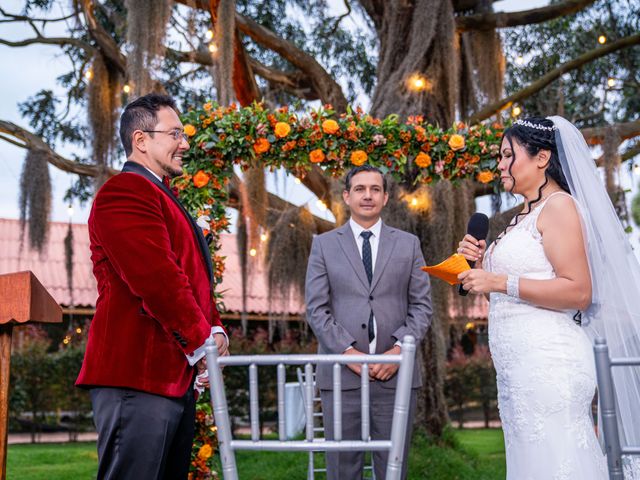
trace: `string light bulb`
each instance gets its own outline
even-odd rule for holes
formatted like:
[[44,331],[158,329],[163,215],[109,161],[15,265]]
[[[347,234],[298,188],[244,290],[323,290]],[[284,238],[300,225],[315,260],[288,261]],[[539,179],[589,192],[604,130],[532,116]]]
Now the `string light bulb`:
[[612,88],[616,85],[616,81],[615,78],[611,77],[610,76],[607,80],[607,85],[611,88]]
[[407,81],[407,88],[414,92],[419,92],[431,89],[431,84],[428,79],[424,76],[417,73],[410,76]]
[[418,200],[415,198],[414,197],[411,201],[411,206],[416,207],[418,204]]
[[249,254],[251,257],[255,257],[257,254],[257,250],[255,248],[251,248],[249,252]]
[[211,42],[208,48],[211,54],[216,54],[218,51],[218,46],[213,42]]
[[604,35],[600,35],[598,38],[598,43],[602,45],[606,43],[607,39],[608,38]]
[[512,115],[515,117],[519,116],[522,112],[521,107],[520,107],[516,105],[516,106],[513,107],[512,111]]
[[77,327],[75,331],[77,332],[75,333],[81,334],[82,332],[82,328],[78,327]]
[[211,40],[213,37],[214,36],[214,32],[210,29],[208,29],[205,35],[207,40]]
[[125,94],[129,94],[131,90],[131,88],[129,84],[125,84],[123,87],[123,91]]
[[521,65],[523,65],[524,61],[524,59],[522,55],[518,55],[515,60],[516,64]]
[[264,233],[260,235],[260,239],[262,242],[266,242],[268,238],[268,235],[265,233]]
[[86,71],[84,75],[87,80],[91,80],[93,77],[93,73],[91,69],[90,69]]

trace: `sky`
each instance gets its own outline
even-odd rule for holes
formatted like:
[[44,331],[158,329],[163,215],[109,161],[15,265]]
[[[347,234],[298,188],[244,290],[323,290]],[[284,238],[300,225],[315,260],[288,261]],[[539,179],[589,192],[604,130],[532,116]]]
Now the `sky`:
[[[62,93],[55,81],[57,76],[69,70],[69,62],[57,46],[35,45],[14,49],[0,44],[0,65],[10,66],[0,78],[0,91],[2,95],[0,102],[0,119],[11,121],[25,128],[30,128],[18,111],[18,103],[24,101],[41,89],[46,88]],[[19,179],[26,151],[0,139],[0,218],[19,218],[18,200],[19,196]],[[65,193],[76,177],[50,166],[49,172],[52,178],[53,199],[51,220],[67,222],[70,217],[74,222],[83,223],[87,221],[90,204],[83,208],[76,202],[73,206],[71,217],[68,205],[63,199]],[[316,205],[316,198],[304,186],[295,184],[281,174],[279,177],[269,176],[268,189],[273,192],[298,205],[307,203],[314,213],[328,219],[332,219],[330,212],[320,210]],[[495,11],[511,11],[539,7],[548,4],[548,0],[505,0],[494,3]],[[19,24],[0,23],[0,38],[15,40],[32,37],[32,32],[29,28]],[[21,10],[23,2],[15,0],[3,0],[3,8],[9,13],[17,13]],[[634,189],[638,180],[625,172],[623,176],[623,183],[626,187]],[[335,5],[336,16],[344,12],[344,3],[339,0],[331,0],[330,4]],[[64,35],[64,31],[48,27],[45,32],[46,36]],[[489,212],[489,202],[481,200],[478,204],[479,211]],[[56,150],[64,156],[68,156],[74,151],[67,148],[60,148]],[[57,15],[59,7],[54,7],[51,16]],[[83,111],[77,115],[85,115]]]

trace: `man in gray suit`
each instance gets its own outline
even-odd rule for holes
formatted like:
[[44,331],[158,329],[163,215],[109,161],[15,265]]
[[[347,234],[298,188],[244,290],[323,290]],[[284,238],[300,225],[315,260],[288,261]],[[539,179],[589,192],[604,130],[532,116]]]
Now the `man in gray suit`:
[[[429,277],[419,268],[425,264],[418,237],[388,226],[381,221],[380,214],[388,199],[386,178],[377,168],[364,164],[347,173],[343,198],[351,213],[351,218],[345,225],[314,238],[306,276],[307,319],[319,342],[319,353],[341,354],[400,354],[400,343],[405,335],[413,335],[418,343],[422,340],[430,323],[432,313]],[[391,427],[398,364],[376,364],[370,366],[371,439],[389,438]],[[360,365],[351,365],[342,369],[343,440],[361,439]],[[350,480],[363,478],[364,452],[336,452],[327,454],[327,480]],[[333,439],[332,366],[320,365],[316,377],[322,400],[324,425],[327,438]],[[411,419],[415,410],[417,389],[422,385],[417,361],[414,373],[403,474],[406,478],[406,454],[411,436]],[[384,480],[388,453],[374,452],[374,467],[377,480]]]

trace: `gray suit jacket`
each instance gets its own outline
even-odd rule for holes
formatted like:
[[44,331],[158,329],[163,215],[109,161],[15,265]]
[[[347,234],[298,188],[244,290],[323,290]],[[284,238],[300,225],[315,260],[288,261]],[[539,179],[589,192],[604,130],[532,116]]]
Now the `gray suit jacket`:
[[[405,335],[413,335],[418,343],[422,340],[430,323],[432,313],[429,276],[419,268],[425,264],[418,238],[411,234],[382,224],[377,256],[371,286],[369,284],[353,233],[348,222],[344,225],[314,238],[307,271],[305,293],[307,309],[307,319],[319,342],[319,353],[342,353],[350,346],[367,354],[369,350],[368,331],[367,327],[370,311],[373,310],[377,323],[376,353],[383,353],[391,348],[397,340],[401,341]],[[332,389],[331,365],[320,365],[317,372],[317,382],[320,389]],[[342,390],[360,388],[360,377],[344,366],[342,372]],[[416,362],[413,379],[413,388],[421,386],[420,363]],[[396,388],[397,375],[382,384],[386,387]]]

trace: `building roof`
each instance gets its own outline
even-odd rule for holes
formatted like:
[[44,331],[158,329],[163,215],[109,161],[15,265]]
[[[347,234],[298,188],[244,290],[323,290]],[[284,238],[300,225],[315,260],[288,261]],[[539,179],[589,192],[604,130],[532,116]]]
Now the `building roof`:
[[[68,230],[68,223],[60,222],[51,222],[47,241],[41,253],[30,249],[27,236],[21,237],[20,221],[13,219],[0,219],[0,274],[31,270],[43,285],[60,305],[93,308],[97,297],[96,283],[92,273],[87,224],[72,224],[74,244],[73,281],[73,296],[69,290],[66,277],[64,240]],[[292,298],[288,302],[276,301],[269,302],[267,275],[264,262],[252,259],[248,275],[247,298],[247,313],[257,315],[287,315],[296,316],[303,315],[305,310],[303,298]],[[223,234],[221,238],[221,255],[226,257],[226,266],[222,284],[219,289],[223,294],[223,301],[228,313],[242,313],[242,278],[235,234]],[[487,303],[482,296],[476,296],[474,301],[466,300],[468,306],[466,312],[450,312],[453,318],[460,316],[472,319],[487,319]]]
[[[0,219],[0,274],[31,270],[61,306],[94,307],[97,296],[96,282],[92,272],[87,224],[72,224],[74,241],[73,276],[73,296],[69,290],[67,283],[64,240],[68,230],[68,223],[51,221],[48,237],[42,253],[30,249],[27,234],[21,239],[20,221],[13,219]],[[304,304],[302,299],[293,299],[284,305],[280,302],[269,303],[265,266],[256,260],[250,268],[247,291],[247,312],[251,314],[266,315],[270,313],[278,315],[300,315],[304,313]],[[224,304],[228,312],[242,312],[242,279],[237,251],[236,235],[225,233],[222,237],[221,255],[227,257],[224,278],[219,290],[224,292]]]

